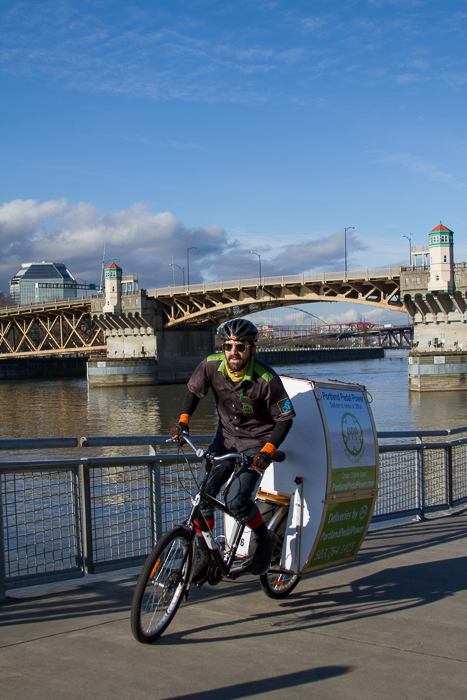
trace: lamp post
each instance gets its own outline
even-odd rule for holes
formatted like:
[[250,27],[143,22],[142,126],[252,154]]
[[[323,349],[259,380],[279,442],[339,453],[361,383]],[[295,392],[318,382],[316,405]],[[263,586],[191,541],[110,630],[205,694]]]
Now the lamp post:
[[84,283],[84,287],[81,285],[76,284],[76,290],[79,289],[88,289],[87,281],[82,278],[76,277],[75,276],[75,280],[77,281],[79,280]]
[[[182,272],[183,276],[183,286],[185,286],[185,269],[176,264],[172,263],[170,263],[169,266],[175,267],[179,268]],[[174,278],[174,287],[175,285],[175,276]]]
[[344,251],[345,263],[344,267],[345,277],[347,273],[347,244],[346,239],[347,231],[351,229],[352,229],[356,228],[352,226],[353,227],[345,227],[344,230],[345,233],[344,238]]
[[263,285],[262,284],[262,280],[261,263],[261,255],[253,251],[250,253],[256,255],[259,259],[259,286]]
[[192,249],[197,249],[197,247],[193,247],[188,247],[187,250],[187,286],[189,287],[190,282],[189,273],[189,251]]
[[414,234],[410,234],[410,237],[404,234],[403,237],[407,239],[409,242],[409,267],[412,267],[412,251],[411,236]]

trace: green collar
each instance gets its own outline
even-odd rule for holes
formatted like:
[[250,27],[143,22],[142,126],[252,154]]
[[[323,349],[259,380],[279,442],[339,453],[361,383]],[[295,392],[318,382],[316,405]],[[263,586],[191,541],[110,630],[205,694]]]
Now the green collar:
[[[249,381],[254,384],[254,376],[255,360],[254,355],[250,360],[247,370],[244,376],[242,381]],[[228,375],[226,367],[226,361],[224,353],[222,361],[218,369],[222,373],[225,378],[228,378]]]

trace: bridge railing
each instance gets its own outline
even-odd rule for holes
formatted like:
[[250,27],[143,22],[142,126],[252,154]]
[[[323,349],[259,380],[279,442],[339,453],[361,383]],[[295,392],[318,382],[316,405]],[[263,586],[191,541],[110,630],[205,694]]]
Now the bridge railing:
[[[141,564],[157,539],[177,522],[182,522],[188,512],[197,459],[193,454],[179,459],[174,450],[165,445],[166,436],[130,436],[29,440],[0,440],[0,450],[8,451],[14,460],[0,462],[0,601],[5,599],[7,589],[82,576],[89,573]],[[390,438],[390,444],[380,444],[380,473],[379,492],[373,522],[406,517],[424,518],[429,513],[456,507],[467,502],[467,437],[450,440],[453,435],[467,432],[467,426],[450,431],[392,432],[379,433],[379,439]],[[117,452],[143,447],[149,448],[146,454],[108,454],[110,447]],[[79,448],[92,455],[68,458],[69,451]],[[213,436],[194,436],[198,444],[207,445]],[[399,439],[417,438],[417,442],[395,443]],[[92,456],[99,448],[107,452],[107,456]],[[31,458],[30,449],[41,454],[42,459]],[[221,534],[222,523],[218,522],[216,534]],[[57,457],[50,456],[58,449]],[[439,442],[440,437],[450,438]]]
[[77,305],[90,303],[92,299],[102,298],[106,295],[97,293],[93,295],[85,296],[50,299],[39,302],[31,302],[28,304],[19,304],[0,307],[0,314],[16,313],[25,312],[33,310],[42,310],[49,309],[51,306],[59,308]]
[[247,287],[263,287],[269,285],[305,284],[309,282],[355,280],[399,277],[400,267],[396,268],[388,268],[368,269],[353,271],[339,271],[310,273],[295,275],[288,275],[268,277],[258,277],[217,282],[165,287],[149,289],[148,295],[153,296],[170,295],[184,293],[191,293],[213,291],[221,291],[231,289],[239,289]]

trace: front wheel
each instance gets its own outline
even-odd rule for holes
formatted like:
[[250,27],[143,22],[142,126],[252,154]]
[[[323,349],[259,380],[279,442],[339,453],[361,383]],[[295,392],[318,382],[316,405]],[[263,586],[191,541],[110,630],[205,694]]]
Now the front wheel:
[[148,557],[138,580],[133,597],[131,612],[131,628],[135,639],[142,643],[150,643],[156,640],[166,629],[176,613],[188,585],[192,569],[193,553],[194,546],[189,532],[180,526],[172,530],[160,539]]
[[287,512],[276,525],[271,528],[278,537],[277,544],[273,556],[270,569],[264,574],[259,577],[261,586],[264,593],[269,597],[275,599],[285,598],[293,591],[301,579],[300,575],[281,571],[279,567],[287,522]]

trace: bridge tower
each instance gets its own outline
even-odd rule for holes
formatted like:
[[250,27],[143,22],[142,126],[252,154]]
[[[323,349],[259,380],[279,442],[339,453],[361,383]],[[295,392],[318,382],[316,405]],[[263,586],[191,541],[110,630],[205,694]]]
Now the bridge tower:
[[415,266],[411,268],[401,268],[401,297],[414,322],[414,340],[416,347],[409,357],[409,389],[420,391],[430,391],[456,389],[464,390],[467,386],[467,263],[454,264],[453,231],[441,223],[429,232],[430,266]]
[[445,292],[449,293],[454,291],[454,267],[453,244],[453,231],[444,226],[441,223],[429,233],[430,274],[430,280],[428,284],[428,290],[431,292]]
[[122,310],[122,268],[113,262],[105,268],[105,303],[103,309],[103,313],[120,314]]

